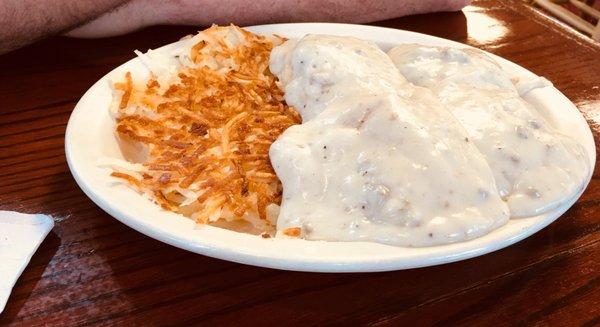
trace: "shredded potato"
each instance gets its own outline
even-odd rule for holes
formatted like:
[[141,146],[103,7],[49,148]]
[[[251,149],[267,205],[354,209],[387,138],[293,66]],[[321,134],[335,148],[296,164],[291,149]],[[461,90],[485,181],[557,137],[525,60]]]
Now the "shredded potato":
[[[180,213],[202,224],[208,223],[224,227],[250,223],[255,233],[272,233],[276,218],[267,207],[280,205],[282,187],[271,166],[268,154],[271,143],[288,127],[301,121],[299,115],[284,103],[282,91],[276,86],[276,79],[268,69],[270,50],[284,40],[280,38],[267,39],[234,26],[222,27],[214,26],[187,40],[190,45],[178,58],[179,62],[175,74],[166,78],[155,73],[147,80],[137,81],[127,72],[123,81],[114,84],[116,131],[122,148],[135,149],[134,157],[141,158],[137,172],[115,163],[112,175],[142,193],[146,194],[164,209]],[[228,225],[222,222],[236,223]]]

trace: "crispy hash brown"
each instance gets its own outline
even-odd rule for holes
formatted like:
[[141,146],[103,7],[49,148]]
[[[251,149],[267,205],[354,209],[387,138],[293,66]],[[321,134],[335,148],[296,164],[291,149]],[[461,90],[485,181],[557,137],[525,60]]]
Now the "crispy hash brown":
[[271,166],[268,154],[271,143],[288,127],[301,121],[299,115],[285,104],[282,91],[276,86],[276,79],[268,69],[270,52],[273,46],[283,42],[281,38],[267,39],[234,26],[222,27],[214,26],[187,40],[190,45],[178,58],[179,64],[175,73],[168,79],[153,74],[148,80],[135,81],[129,72],[122,81],[114,84],[115,94],[114,108],[116,123],[116,133],[123,149],[135,149],[129,159],[135,157],[138,164],[114,164],[112,175],[150,197],[164,209],[183,214],[202,224],[207,223],[223,226],[223,222],[250,223],[255,232],[271,232],[275,224],[276,212],[281,200],[282,187]]

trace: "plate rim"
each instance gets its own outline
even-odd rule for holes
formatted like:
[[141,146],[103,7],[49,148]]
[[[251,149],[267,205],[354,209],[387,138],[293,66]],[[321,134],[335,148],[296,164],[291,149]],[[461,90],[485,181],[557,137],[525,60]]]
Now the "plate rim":
[[[464,242],[425,248],[407,248],[393,247],[398,252],[420,249],[436,250],[455,247],[464,248],[462,252],[448,253],[416,257],[396,255],[364,257],[360,260],[354,260],[350,257],[341,258],[321,257],[291,256],[287,253],[278,253],[272,252],[267,255],[262,255],[247,248],[233,248],[199,240],[190,242],[189,238],[167,233],[163,230],[158,230],[142,218],[137,218],[106,201],[106,198],[96,192],[82,174],[75,154],[77,150],[73,141],[77,116],[85,110],[84,101],[112,75],[139,60],[138,58],[133,58],[114,69],[95,82],[84,94],[78,102],[70,116],[65,133],[65,153],[69,169],[80,188],[93,202],[110,215],[133,229],[159,241],[193,252],[220,259],[257,266],[287,270],[318,272],[369,272],[397,270],[430,266],[464,260],[499,250],[518,242],[534,234],[556,220],[578,200],[585,188],[562,205],[551,215],[557,217],[540,219],[536,217],[516,219],[511,221],[537,220],[519,233],[481,246],[467,246],[481,242],[473,242],[499,231],[495,230],[485,236]],[[328,23],[290,23],[286,24],[270,24],[244,27],[254,32],[263,33],[273,29],[301,29],[328,28],[354,32],[358,30],[374,32],[379,31],[398,35],[397,39],[406,35],[467,48],[475,48],[458,42],[420,33],[388,28],[363,25]],[[297,240],[270,239],[263,242],[298,242],[318,244],[345,244],[341,247],[351,247],[357,244],[367,244],[372,247],[391,247],[375,243],[355,242],[332,242]],[[594,142],[592,133],[582,114],[560,91],[553,87],[552,93],[556,93],[567,101],[575,112],[571,112],[584,122],[587,129],[589,139]],[[484,51],[502,64],[511,66],[521,72],[538,76],[515,63]],[[225,232],[235,234],[234,237],[257,237],[230,231]],[[593,153],[588,153],[591,163],[595,163],[595,147]],[[187,220],[181,216],[163,211],[160,216],[174,215]],[[166,48],[182,41],[176,41],[156,49]],[[594,168],[592,164],[586,186],[588,185]],[[207,226],[201,229],[216,229],[216,227]]]

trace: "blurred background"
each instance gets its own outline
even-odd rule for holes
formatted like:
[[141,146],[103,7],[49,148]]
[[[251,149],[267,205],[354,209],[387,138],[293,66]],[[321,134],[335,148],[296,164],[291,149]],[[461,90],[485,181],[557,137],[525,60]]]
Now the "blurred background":
[[540,8],[552,17],[566,24],[597,41],[600,41],[600,0],[524,0],[534,6]]

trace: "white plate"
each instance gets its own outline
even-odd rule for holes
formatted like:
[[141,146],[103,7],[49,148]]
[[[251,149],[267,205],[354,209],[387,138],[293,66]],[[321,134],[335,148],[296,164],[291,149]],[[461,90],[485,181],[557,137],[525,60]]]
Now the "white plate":
[[[180,248],[208,256],[252,265],[290,270],[324,272],[358,272],[394,270],[428,266],[462,260],[498,250],[528,237],[554,221],[576,201],[580,194],[552,212],[532,218],[514,220],[487,235],[467,242],[427,248],[403,248],[363,242],[326,242],[285,239],[267,239],[208,226],[197,226],[187,218],[161,209],[125,186],[115,186],[107,168],[98,168],[98,157],[115,157],[122,158],[113,133],[114,125],[107,110],[112,97],[108,79],[112,77],[121,78],[126,70],[136,76],[148,74],[137,57],[122,65],[102,78],[87,91],[74,109],[67,126],[65,141],[67,160],[73,176],[82,189],[94,202],[108,213],[130,227],[153,238]],[[374,41],[386,50],[399,43],[414,43],[466,47],[458,43],[426,35],[406,31],[367,26],[366,25],[320,24],[282,24],[255,26],[247,29],[257,33],[274,33],[287,37],[299,37],[308,33],[346,35]],[[575,106],[561,93],[553,87],[546,87],[529,92],[527,100],[536,104],[559,129],[582,142],[590,155],[590,166],[595,167],[595,148],[592,134],[586,122]],[[513,75],[535,77],[532,73],[513,63],[494,56],[506,71]],[[166,47],[177,46],[176,42]]]

